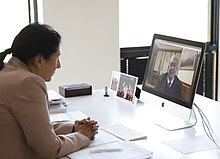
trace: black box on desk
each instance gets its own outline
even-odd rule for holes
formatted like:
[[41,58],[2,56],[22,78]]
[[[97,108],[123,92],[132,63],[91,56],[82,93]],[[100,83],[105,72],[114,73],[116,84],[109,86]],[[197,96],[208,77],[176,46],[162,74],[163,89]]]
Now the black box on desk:
[[91,95],[92,93],[92,86],[86,83],[81,83],[79,84],[72,84],[59,86],[59,94],[60,94],[65,97],[71,97],[78,96],[87,95]]

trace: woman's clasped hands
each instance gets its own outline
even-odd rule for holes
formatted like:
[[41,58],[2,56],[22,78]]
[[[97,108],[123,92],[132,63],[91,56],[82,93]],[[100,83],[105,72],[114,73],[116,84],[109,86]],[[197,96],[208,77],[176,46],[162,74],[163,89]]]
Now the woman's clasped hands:
[[95,138],[95,136],[98,132],[98,128],[99,126],[97,121],[89,119],[91,118],[89,117],[86,119],[80,120],[76,120],[74,124],[74,126],[75,132],[79,132],[84,135],[88,137],[89,139],[94,140]]

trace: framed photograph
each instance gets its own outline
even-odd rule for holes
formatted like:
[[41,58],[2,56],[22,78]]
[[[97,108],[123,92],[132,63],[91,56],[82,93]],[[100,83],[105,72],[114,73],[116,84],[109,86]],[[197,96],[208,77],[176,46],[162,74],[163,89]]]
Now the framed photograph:
[[112,73],[110,87],[112,90],[117,91],[118,86],[120,78],[120,72],[114,71],[112,71]]
[[120,73],[120,77],[117,89],[116,95],[119,97],[129,101],[133,103],[134,101],[136,88],[137,86],[138,77],[137,77],[130,75],[122,73]]
[[194,69],[195,63],[198,53],[196,50],[194,50],[184,49],[181,56],[180,65],[179,69],[184,70],[190,70]]

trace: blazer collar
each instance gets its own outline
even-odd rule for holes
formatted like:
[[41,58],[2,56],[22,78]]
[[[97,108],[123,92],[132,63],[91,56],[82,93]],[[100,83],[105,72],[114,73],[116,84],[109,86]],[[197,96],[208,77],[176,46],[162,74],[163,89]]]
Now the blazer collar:
[[24,63],[18,58],[14,56],[12,56],[12,57],[8,62],[8,64],[13,66],[16,67],[21,68],[25,70],[30,71],[30,70],[25,63]]

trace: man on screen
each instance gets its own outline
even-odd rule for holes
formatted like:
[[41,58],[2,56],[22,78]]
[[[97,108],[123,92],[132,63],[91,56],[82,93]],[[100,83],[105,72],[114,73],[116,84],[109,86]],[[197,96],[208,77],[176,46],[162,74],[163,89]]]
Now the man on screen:
[[155,89],[161,92],[178,98],[182,99],[182,83],[176,75],[176,74],[178,67],[178,60],[177,56],[173,55],[170,60],[168,68],[168,72],[163,74],[160,76],[158,81],[155,87]]

